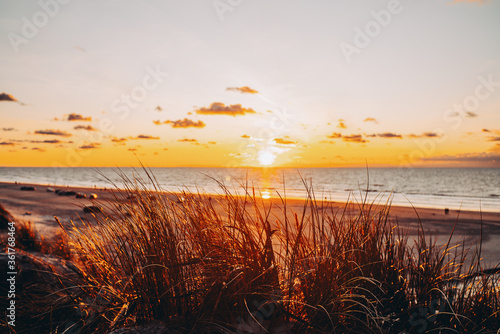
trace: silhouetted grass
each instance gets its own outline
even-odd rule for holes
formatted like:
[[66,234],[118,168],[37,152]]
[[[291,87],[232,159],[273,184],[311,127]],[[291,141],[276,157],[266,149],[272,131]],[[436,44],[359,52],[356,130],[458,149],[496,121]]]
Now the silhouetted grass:
[[123,176],[124,190],[114,192],[115,200],[103,205],[104,213],[94,213],[94,218],[65,229],[85,277],[78,287],[86,297],[77,300],[82,316],[80,331],[85,333],[104,332],[120,327],[142,324],[152,320],[161,320],[173,331],[184,333],[386,333],[495,333],[500,327],[500,296],[498,275],[475,275],[481,271],[480,253],[449,244],[439,248],[425,233],[422,225],[416,238],[389,218],[390,203],[380,206],[365,201],[348,203],[339,210],[330,203],[317,201],[311,188],[300,212],[292,212],[284,197],[277,208],[261,199],[248,187],[245,196],[235,196],[221,183],[222,195],[214,198],[197,193],[165,194],[151,173],[146,169],[148,180]]

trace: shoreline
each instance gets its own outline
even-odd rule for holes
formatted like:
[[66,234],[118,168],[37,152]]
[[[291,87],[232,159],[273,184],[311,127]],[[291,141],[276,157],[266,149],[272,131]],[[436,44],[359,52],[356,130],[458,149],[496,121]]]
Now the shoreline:
[[[53,217],[56,216],[67,225],[72,221],[78,222],[85,215],[81,209],[85,206],[100,203],[106,203],[113,199],[112,193],[118,190],[114,188],[61,187],[50,185],[27,183],[0,182],[0,204],[13,215],[17,221],[32,221],[42,235],[49,237],[60,229]],[[463,211],[449,210],[449,214],[445,214],[444,209],[417,208],[391,205],[389,216],[391,224],[397,224],[401,227],[408,229],[411,235],[416,235],[416,232],[421,225],[428,234],[435,237],[439,237],[439,241],[446,242],[455,225],[454,241],[465,240],[468,245],[473,245],[483,236],[483,257],[495,265],[500,263],[500,212]],[[272,205],[275,217],[283,216],[281,200],[277,198],[264,199],[258,198],[259,204],[262,200],[263,205]],[[286,198],[287,210],[298,213],[302,212],[305,199]],[[59,196],[53,192],[46,192],[48,188],[71,190],[86,194],[87,198],[78,199],[74,196]],[[318,199],[316,203],[320,209],[327,205],[332,207],[334,211],[342,212],[346,206],[346,202],[326,201]],[[223,200],[223,194],[216,195],[200,193],[201,196],[215,199],[219,201]],[[182,193],[165,191],[165,195],[171,199]],[[349,205],[347,213],[353,215],[357,213],[355,205]],[[21,191],[20,186],[34,186],[36,191]],[[371,212],[376,212],[384,206],[383,204],[374,204]],[[91,200],[87,197],[93,192],[97,195],[97,200]]]

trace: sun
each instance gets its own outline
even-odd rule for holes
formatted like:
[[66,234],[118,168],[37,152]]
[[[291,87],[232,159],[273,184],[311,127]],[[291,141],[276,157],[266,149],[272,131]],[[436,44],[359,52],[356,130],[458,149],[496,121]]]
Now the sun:
[[276,153],[266,149],[265,149],[258,152],[258,156],[257,158],[261,166],[271,166],[274,162],[276,158]]

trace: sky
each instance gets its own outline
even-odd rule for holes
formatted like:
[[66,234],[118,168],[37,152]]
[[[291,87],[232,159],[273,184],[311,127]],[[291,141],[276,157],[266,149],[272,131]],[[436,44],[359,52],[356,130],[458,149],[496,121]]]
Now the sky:
[[371,1],[349,0],[328,1],[322,0],[180,0],[176,1],[146,0],[41,0],[41,1],[0,1],[0,166],[50,166],[54,167],[113,166],[216,167],[272,166],[283,167],[500,167],[500,1],[408,0]]

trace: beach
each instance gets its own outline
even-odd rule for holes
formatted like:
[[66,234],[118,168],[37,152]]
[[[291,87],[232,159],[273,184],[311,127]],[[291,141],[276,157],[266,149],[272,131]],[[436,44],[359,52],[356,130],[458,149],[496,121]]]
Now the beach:
[[[57,216],[64,226],[70,226],[72,222],[79,223],[81,219],[91,218],[90,214],[82,212],[84,206],[98,205],[106,207],[115,197],[113,196],[114,188],[56,187],[51,185],[31,184],[25,184],[0,182],[0,204],[13,215],[17,222],[33,222],[38,230],[45,238],[49,238],[61,230],[53,216]],[[500,263],[500,213],[494,212],[460,211],[450,209],[447,215],[444,209],[416,208],[401,206],[391,206],[389,216],[390,225],[397,225],[409,231],[410,235],[416,235],[421,224],[427,236],[437,239],[437,244],[445,244],[454,228],[452,243],[464,241],[466,246],[475,246],[482,237],[482,255],[484,266],[493,267]],[[278,198],[258,200],[265,207],[272,206],[271,225],[274,217],[278,219],[284,215],[282,201]],[[317,203],[320,208],[324,207],[340,216],[344,211],[345,203],[339,202],[324,202],[318,199]],[[287,213],[301,213],[304,206],[304,199],[286,199]],[[47,191],[47,188],[69,190],[84,194],[87,198],[78,198],[74,196],[58,196],[55,192]],[[356,215],[356,204],[347,207],[346,213],[350,215]],[[224,200],[222,195],[206,194],[202,196],[210,197],[219,202]],[[167,197],[173,200],[182,195],[178,193],[166,193]],[[19,189],[23,186],[33,186],[36,191],[23,191]],[[376,212],[382,208],[382,203],[373,206],[372,212]],[[97,194],[97,200],[89,199],[89,194]]]

